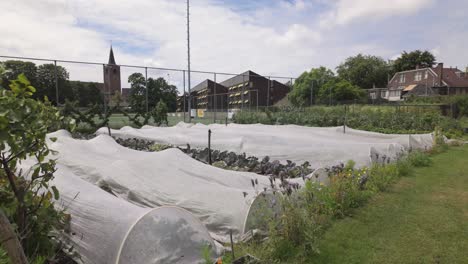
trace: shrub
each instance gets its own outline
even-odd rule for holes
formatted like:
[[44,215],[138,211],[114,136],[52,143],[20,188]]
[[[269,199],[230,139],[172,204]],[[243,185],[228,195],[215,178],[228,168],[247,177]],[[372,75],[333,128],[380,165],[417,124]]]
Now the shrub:
[[[50,237],[52,231],[64,227],[65,215],[61,212],[56,211],[53,206],[54,200],[59,198],[58,190],[53,186],[49,185],[55,171],[55,160],[45,160],[51,151],[46,145],[46,135],[50,129],[55,130],[61,127],[64,123],[73,124],[70,120],[67,121],[60,116],[58,110],[51,106],[48,101],[42,103],[31,98],[35,90],[22,73],[16,80],[12,81],[8,90],[0,87],[0,140],[0,205],[10,222],[13,223],[26,256],[33,259],[48,259],[53,257],[57,249],[57,245]],[[26,175],[25,171],[21,170],[18,166],[22,161],[28,159],[37,162],[30,168],[31,174]]]
[[168,110],[167,105],[163,102],[165,101],[160,100],[157,104],[155,108],[153,110],[151,114],[155,124],[159,125],[158,126],[162,124],[168,124],[167,116]]
[[407,158],[409,163],[414,166],[417,167],[427,167],[431,165],[433,163],[432,162],[431,158],[427,154],[420,151],[414,151],[410,153]]
[[283,110],[276,112],[260,112],[242,111],[237,113],[233,122],[244,124],[260,123],[265,124],[291,124],[320,127],[335,126],[339,126],[343,125],[346,117],[346,125],[353,128],[384,133],[421,133],[432,132],[436,127],[440,127],[444,132],[454,136],[458,136],[462,133],[460,124],[457,120],[443,116],[436,111],[414,111],[410,108],[405,111],[401,111],[396,107],[384,107],[356,106],[348,107],[349,111],[342,106],[328,107],[315,106],[304,109]]
[[346,166],[332,171],[329,186],[307,180],[303,188],[282,197],[280,217],[270,219],[269,239],[259,246],[258,241],[248,247],[255,249],[266,263],[285,263],[294,258],[299,263],[309,262],[313,255],[319,253],[317,246],[320,238],[332,219],[341,218],[351,215],[354,209],[360,207],[375,193],[387,190],[389,186],[399,178],[408,175],[415,166],[428,166],[432,163],[427,153],[421,152],[413,152],[395,163],[387,164],[374,164],[369,168],[355,169],[353,161],[348,161]]

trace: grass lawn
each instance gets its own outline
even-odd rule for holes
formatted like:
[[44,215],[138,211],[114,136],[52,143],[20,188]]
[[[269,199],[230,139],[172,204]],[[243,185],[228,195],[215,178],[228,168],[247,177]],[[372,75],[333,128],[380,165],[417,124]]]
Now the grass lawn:
[[312,258],[311,263],[468,263],[468,146],[451,148],[448,152],[433,156],[433,166],[415,169],[411,176],[402,178],[386,192],[378,194],[365,206],[356,210],[354,216],[341,220],[335,221],[325,234],[319,245],[321,254]]

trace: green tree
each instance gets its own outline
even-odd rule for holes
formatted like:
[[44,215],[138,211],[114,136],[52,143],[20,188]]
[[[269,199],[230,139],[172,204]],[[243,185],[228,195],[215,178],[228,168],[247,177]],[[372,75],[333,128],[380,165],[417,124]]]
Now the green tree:
[[[37,92],[34,96],[38,99],[43,100],[45,96],[52,102],[57,106],[56,97],[55,64],[44,64],[37,67],[36,87],[38,87]],[[68,71],[63,67],[58,65],[56,68],[57,75],[57,79],[59,90],[58,92],[59,96],[59,102],[63,103],[66,99],[70,101],[75,100],[75,96],[72,88],[68,83],[69,75]]]
[[415,68],[418,66],[422,68],[433,67],[436,62],[436,58],[431,52],[427,51],[416,50],[408,53],[404,50],[399,58],[394,61],[393,66],[395,72],[397,72],[416,69]]
[[365,55],[360,54],[348,58],[341,64],[337,68],[338,77],[342,79],[346,80],[364,89],[372,88],[375,84],[376,87],[386,87],[389,75],[391,74],[391,67],[386,61],[379,57],[370,55]]
[[[173,85],[169,85],[164,78],[160,78],[154,79],[149,77],[147,81],[148,93],[148,108],[151,109],[155,108],[158,102],[161,100],[165,103],[169,111],[175,111],[177,106],[176,99],[177,101],[177,88]],[[140,113],[145,112],[146,110],[146,88],[144,75],[140,73],[134,73],[129,76],[128,82],[131,84],[130,97],[130,105],[132,109]]]
[[163,123],[167,125],[168,123],[167,116],[168,112],[168,108],[164,101],[162,100],[160,100],[155,107],[152,112],[152,116],[155,124],[159,125],[163,124]]
[[80,107],[88,107],[92,105],[99,105],[103,104],[103,96],[100,91],[98,87],[98,83],[91,82],[69,81],[68,80],[67,85],[71,87],[75,99]]
[[296,106],[306,106],[311,104],[311,95],[314,102],[315,102],[319,91],[324,84],[331,80],[335,78],[333,71],[325,67],[322,66],[318,68],[312,68],[308,73],[307,71],[300,75],[296,80],[291,91],[288,95],[288,97],[292,104]]
[[333,79],[328,82],[321,87],[319,91],[318,98],[320,102],[325,103],[329,103],[331,100],[331,103],[361,99],[366,96],[366,91],[346,80],[340,79]]
[[[11,81],[10,89],[0,88],[0,149],[0,206],[10,221],[15,224],[17,236],[27,256],[33,259],[42,259],[41,264],[55,255],[58,245],[49,237],[52,230],[63,230],[65,215],[61,212],[56,211],[53,206],[54,202],[59,196],[58,190],[49,184],[55,171],[55,160],[46,159],[51,152],[46,143],[46,134],[51,130],[55,130],[61,127],[64,121],[56,108],[52,107],[48,101],[43,103],[32,98],[35,90],[24,74],[20,74],[16,80]],[[27,159],[35,164],[29,168],[20,169],[20,164]]]
[[16,60],[8,60],[3,63],[3,64],[6,71],[2,76],[3,82],[4,83],[6,84],[16,79],[20,74],[24,74],[25,76],[30,82],[33,86],[36,85],[37,68],[35,64],[32,62],[28,62]]
[[165,79],[160,77],[156,79],[148,78],[148,84],[150,96],[150,108],[155,107],[161,99],[166,105],[168,111],[174,112],[177,107],[177,97],[178,91],[175,85],[169,85]]
[[130,87],[129,104],[133,111],[137,112],[138,113],[144,113],[146,110],[146,98],[145,77],[140,73],[134,73],[129,76],[128,81],[129,82],[131,86]]

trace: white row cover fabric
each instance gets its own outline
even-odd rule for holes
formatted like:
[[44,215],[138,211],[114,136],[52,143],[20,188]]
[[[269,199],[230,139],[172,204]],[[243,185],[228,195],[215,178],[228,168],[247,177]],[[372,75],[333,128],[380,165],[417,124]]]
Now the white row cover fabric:
[[[224,242],[229,242],[229,234],[232,229],[234,239],[238,239],[243,233],[256,226],[256,221],[261,219],[252,212],[260,213],[266,208],[255,208],[259,206],[268,206],[273,207],[277,204],[276,197],[263,191],[271,186],[268,177],[246,172],[238,172],[220,169],[200,162],[193,159],[178,149],[170,149],[159,152],[145,152],[137,151],[121,146],[110,137],[106,135],[101,135],[89,140],[81,140],[73,139],[67,131],[58,131],[47,136],[56,138],[56,142],[49,142],[49,147],[57,152],[57,164],[68,169],[74,174],[95,185],[108,187],[118,196],[136,204],[149,207],[155,207],[171,205],[183,208],[191,212],[201,220],[216,240]],[[259,183],[252,186],[252,180]],[[267,204],[258,200],[264,200]]]
[[[299,163],[308,161],[313,168],[332,166],[341,162],[345,163],[349,160],[354,160],[357,166],[368,166],[373,162],[383,161],[387,159],[394,160],[401,154],[411,149],[428,149],[432,147],[433,139],[431,134],[416,134],[412,135],[406,134],[383,134],[346,128],[344,133],[344,127],[308,127],[293,125],[270,125],[254,124],[250,125],[230,124],[226,126],[218,124],[205,125],[201,124],[189,124],[181,122],[174,127],[156,127],[146,126],[140,129],[124,127],[119,130],[111,130],[112,136],[123,138],[139,138],[177,146],[185,146],[188,142],[192,147],[203,148],[207,147],[208,129],[212,130],[211,141],[211,148],[222,151],[232,151],[238,153],[243,153],[261,158],[267,156],[274,160],[284,161],[289,160]],[[108,134],[107,128],[102,128],[97,131],[98,134]]]
[[203,263],[202,253],[203,247],[210,247],[214,253],[215,245],[207,230],[197,218],[185,210],[175,207],[144,208],[127,202],[76,176],[66,167],[58,164],[56,173],[51,185],[55,185],[60,193],[60,200],[56,203],[71,216],[69,233],[64,234],[65,239],[75,250],[79,255],[79,263],[114,263],[118,264],[129,263],[139,264],[154,263]]

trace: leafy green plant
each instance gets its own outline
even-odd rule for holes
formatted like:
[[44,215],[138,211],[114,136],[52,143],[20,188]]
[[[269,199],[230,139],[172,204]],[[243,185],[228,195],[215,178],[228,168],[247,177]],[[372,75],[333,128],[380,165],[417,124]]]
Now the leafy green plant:
[[165,102],[161,100],[157,103],[157,104],[155,108],[153,110],[151,114],[155,124],[159,125],[164,124],[168,124],[167,116],[168,110],[168,108]]
[[350,161],[340,169],[334,170],[330,173],[330,181],[328,185],[307,180],[304,187],[282,197],[280,201],[281,207],[280,216],[268,218],[269,228],[267,240],[263,242],[255,241],[239,247],[245,251],[251,250],[266,263],[287,263],[293,260],[298,263],[306,263],[313,259],[315,254],[320,254],[317,246],[324,231],[333,219],[337,219],[353,215],[354,210],[367,202],[375,193],[387,190],[398,178],[409,175],[413,167],[421,166],[430,166],[431,162],[428,152],[413,152],[394,163],[386,164],[374,164],[370,167],[356,168],[354,162]]
[[420,151],[414,151],[410,153],[407,158],[408,160],[413,166],[418,167],[427,167],[431,165],[432,163],[432,161],[429,155]]
[[[49,185],[55,171],[55,160],[47,160],[46,158],[51,152],[46,143],[46,135],[49,130],[55,130],[67,124],[73,129],[74,121],[64,119],[56,108],[52,107],[48,101],[42,102],[32,99],[35,88],[31,86],[28,79],[21,73],[17,79],[12,81],[8,89],[0,88],[0,149],[0,204],[6,215],[14,226],[27,258],[36,259],[53,258],[58,246],[50,237],[52,230],[61,229],[65,221],[65,213],[54,210],[53,201],[59,198],[59,191],[53,186]],[[29,173],[19,167],[20,163],[27,159],[34,161]]]
[[242,124],[262,123],[263,124],[293,124],[307,126],[325,127],[330,126],[343,126],[346,115],[346,125],[356,129],[386,133],[425,133],[434,131],[437,126],[445,133],[449,132],[455,136],[461,134],[461,125],[457,120],[441,115],[436,108],[424,109],[424,111],[411,108],[404,108],[384,106],[380,107],[360,106],[351,106],[346,109],[342,106],[327,107],[321,106],[315,106],[303,109],[292,109],[275,112],[261,112],[243,111],[236,113],[234,122]]
[[213,262],[211,254],[212,249],[211,248],[209,245],[205,245],[202,249],[202,250],[201,254],[205,264],[212,264]]

